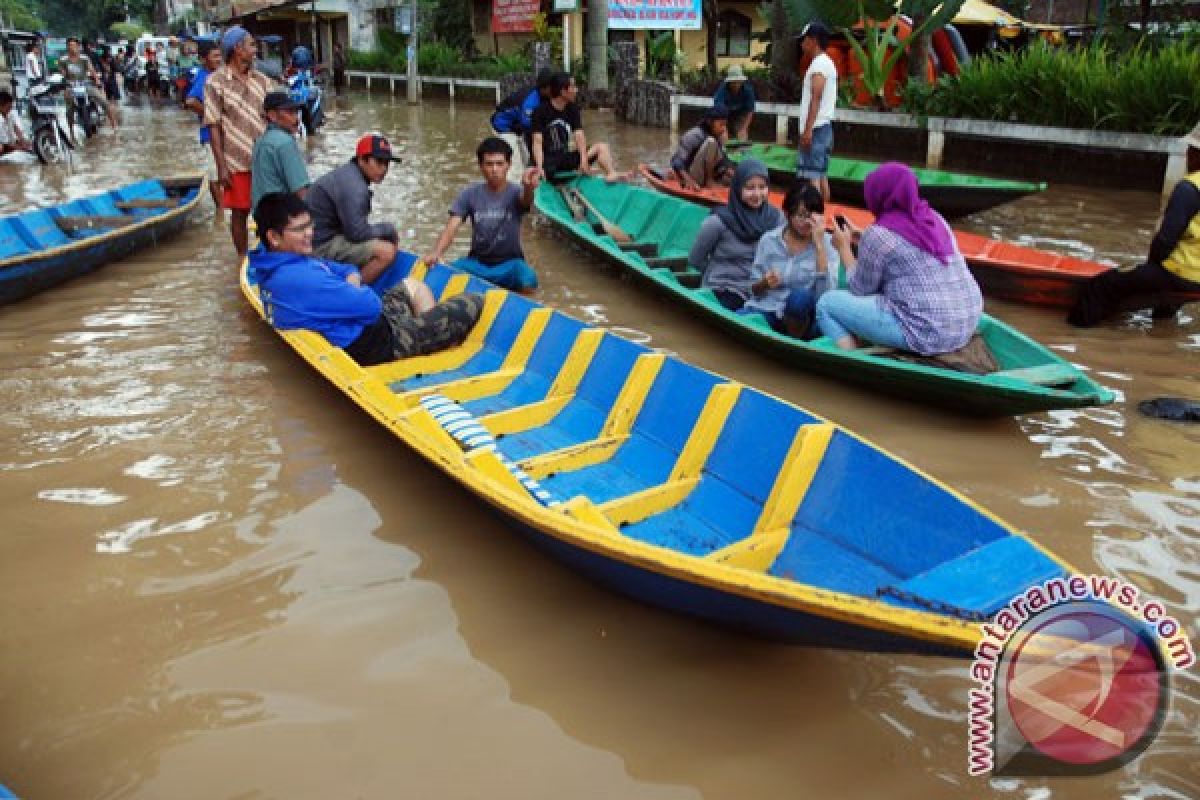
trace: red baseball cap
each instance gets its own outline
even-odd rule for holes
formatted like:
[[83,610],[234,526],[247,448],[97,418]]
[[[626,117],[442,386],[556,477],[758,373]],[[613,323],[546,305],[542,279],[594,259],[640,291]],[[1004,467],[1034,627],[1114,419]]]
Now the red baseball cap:
[[400,157],[394,155],[389,141],[383,136],[375,134],[367,134],[360,138],[356,146],[355,157],[370,156],[380,160],[398,162],[403,161]]

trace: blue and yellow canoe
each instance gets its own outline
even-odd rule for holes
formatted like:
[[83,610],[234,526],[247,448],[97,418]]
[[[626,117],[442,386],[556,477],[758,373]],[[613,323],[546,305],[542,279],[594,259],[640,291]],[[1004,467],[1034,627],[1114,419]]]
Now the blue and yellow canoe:
[[[645,602],[751,632],[794,642],[859,649],[964,654],[976,646],[980,622],[1031,585],[1069,573],[1066,564],[970,500],[842,427],[801,408],[590,325],[442,265],[430,269],[404,254],[377,286],[378,291],[411,271],[443,298],[467,290],[487,293],[481,319],[464,344],[440,353],[364,368],[321,336],[309,331],[281,331],[282,338],[325,377],[403,442],[480,498],[539,546],[581,573]],[[242,293],[260,314],[264,309],[249,266],[242,269]]]
[[90,272],[107,263],[124,257],[180,231],[202,196],[206,179],[199,175],[192,177],[146,180],[46,208],[30,210],[0,218],[0,305],[17,301],[49,287]]

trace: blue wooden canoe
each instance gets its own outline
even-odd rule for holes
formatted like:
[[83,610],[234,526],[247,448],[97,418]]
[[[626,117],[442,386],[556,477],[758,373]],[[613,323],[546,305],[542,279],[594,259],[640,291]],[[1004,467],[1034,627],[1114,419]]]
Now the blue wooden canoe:
[[[280,334],[305,360],[404,443],[471,491],[542,548],[586,575],[643,601],[736,628],[794,642],[861,649],[965,654],[977,644],[980,620],[1035,583],[1067,574],[1069,567],[972,501],[841,427],[794,405],[589,325],[442,265],[429,269],[403,254],[379,284],[389,286],[410,270],[443,298],[465,290],[487,292],[481,319],[464,344],[440,353],[364,368],[315,332],[287,331]],[[261,315],[261,300],[249,267],[242,268],[242,293]]]
[[49,287],[92,271],[111,261],[117,260],[180,231],[202,196],[205,180],[201,175],[187,178],[146,180],[51,207],[26,211],[0,218],[0,304],[17,301]]

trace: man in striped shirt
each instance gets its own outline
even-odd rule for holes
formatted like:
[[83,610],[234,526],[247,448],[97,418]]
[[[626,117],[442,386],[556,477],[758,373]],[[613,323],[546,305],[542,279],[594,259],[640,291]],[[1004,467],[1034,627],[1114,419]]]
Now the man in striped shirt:
[[231,210],[231,236],[240,260],[247,252],[247,221],[251,206],[251,168],[254,143],[265,131],[267,122],[263,109],[264,98],[272,87],[271,80],[253,67],[256,51],[255,40],[245,29],[235,26],[226,31],[220,42],[225,64],[209,77],[204,90],[204,125],[208,127],[219,183],[223,190],[222,206]]

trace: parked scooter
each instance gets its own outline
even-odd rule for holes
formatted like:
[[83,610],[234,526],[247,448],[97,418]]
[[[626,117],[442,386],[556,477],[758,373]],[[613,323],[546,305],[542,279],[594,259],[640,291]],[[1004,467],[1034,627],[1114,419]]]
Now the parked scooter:
[[325,122],[323,106],[323,92],[314,75],[315,65],[311,51],[306,46],[298,46],[292,52],[291,67],[294,71],[287,80],[290,95],[292,100],[301,104],[301,135],[314,132]]
[[73,147],[68,130],[66,103],[57,96],[67,88],[63,76],[55,74],[44,81],[37,82],[30,89],[30,113],[33,127],[32,142],[34,152],[41,163],[57,163],[66,160],[68,149]]
[[88,92],[88,84],[84,81],[72,81],[69,87],[69,100],[74,108],[75,125],[83,130],[87,138],[94,136],[98,131],[100,115],[100,110]]

